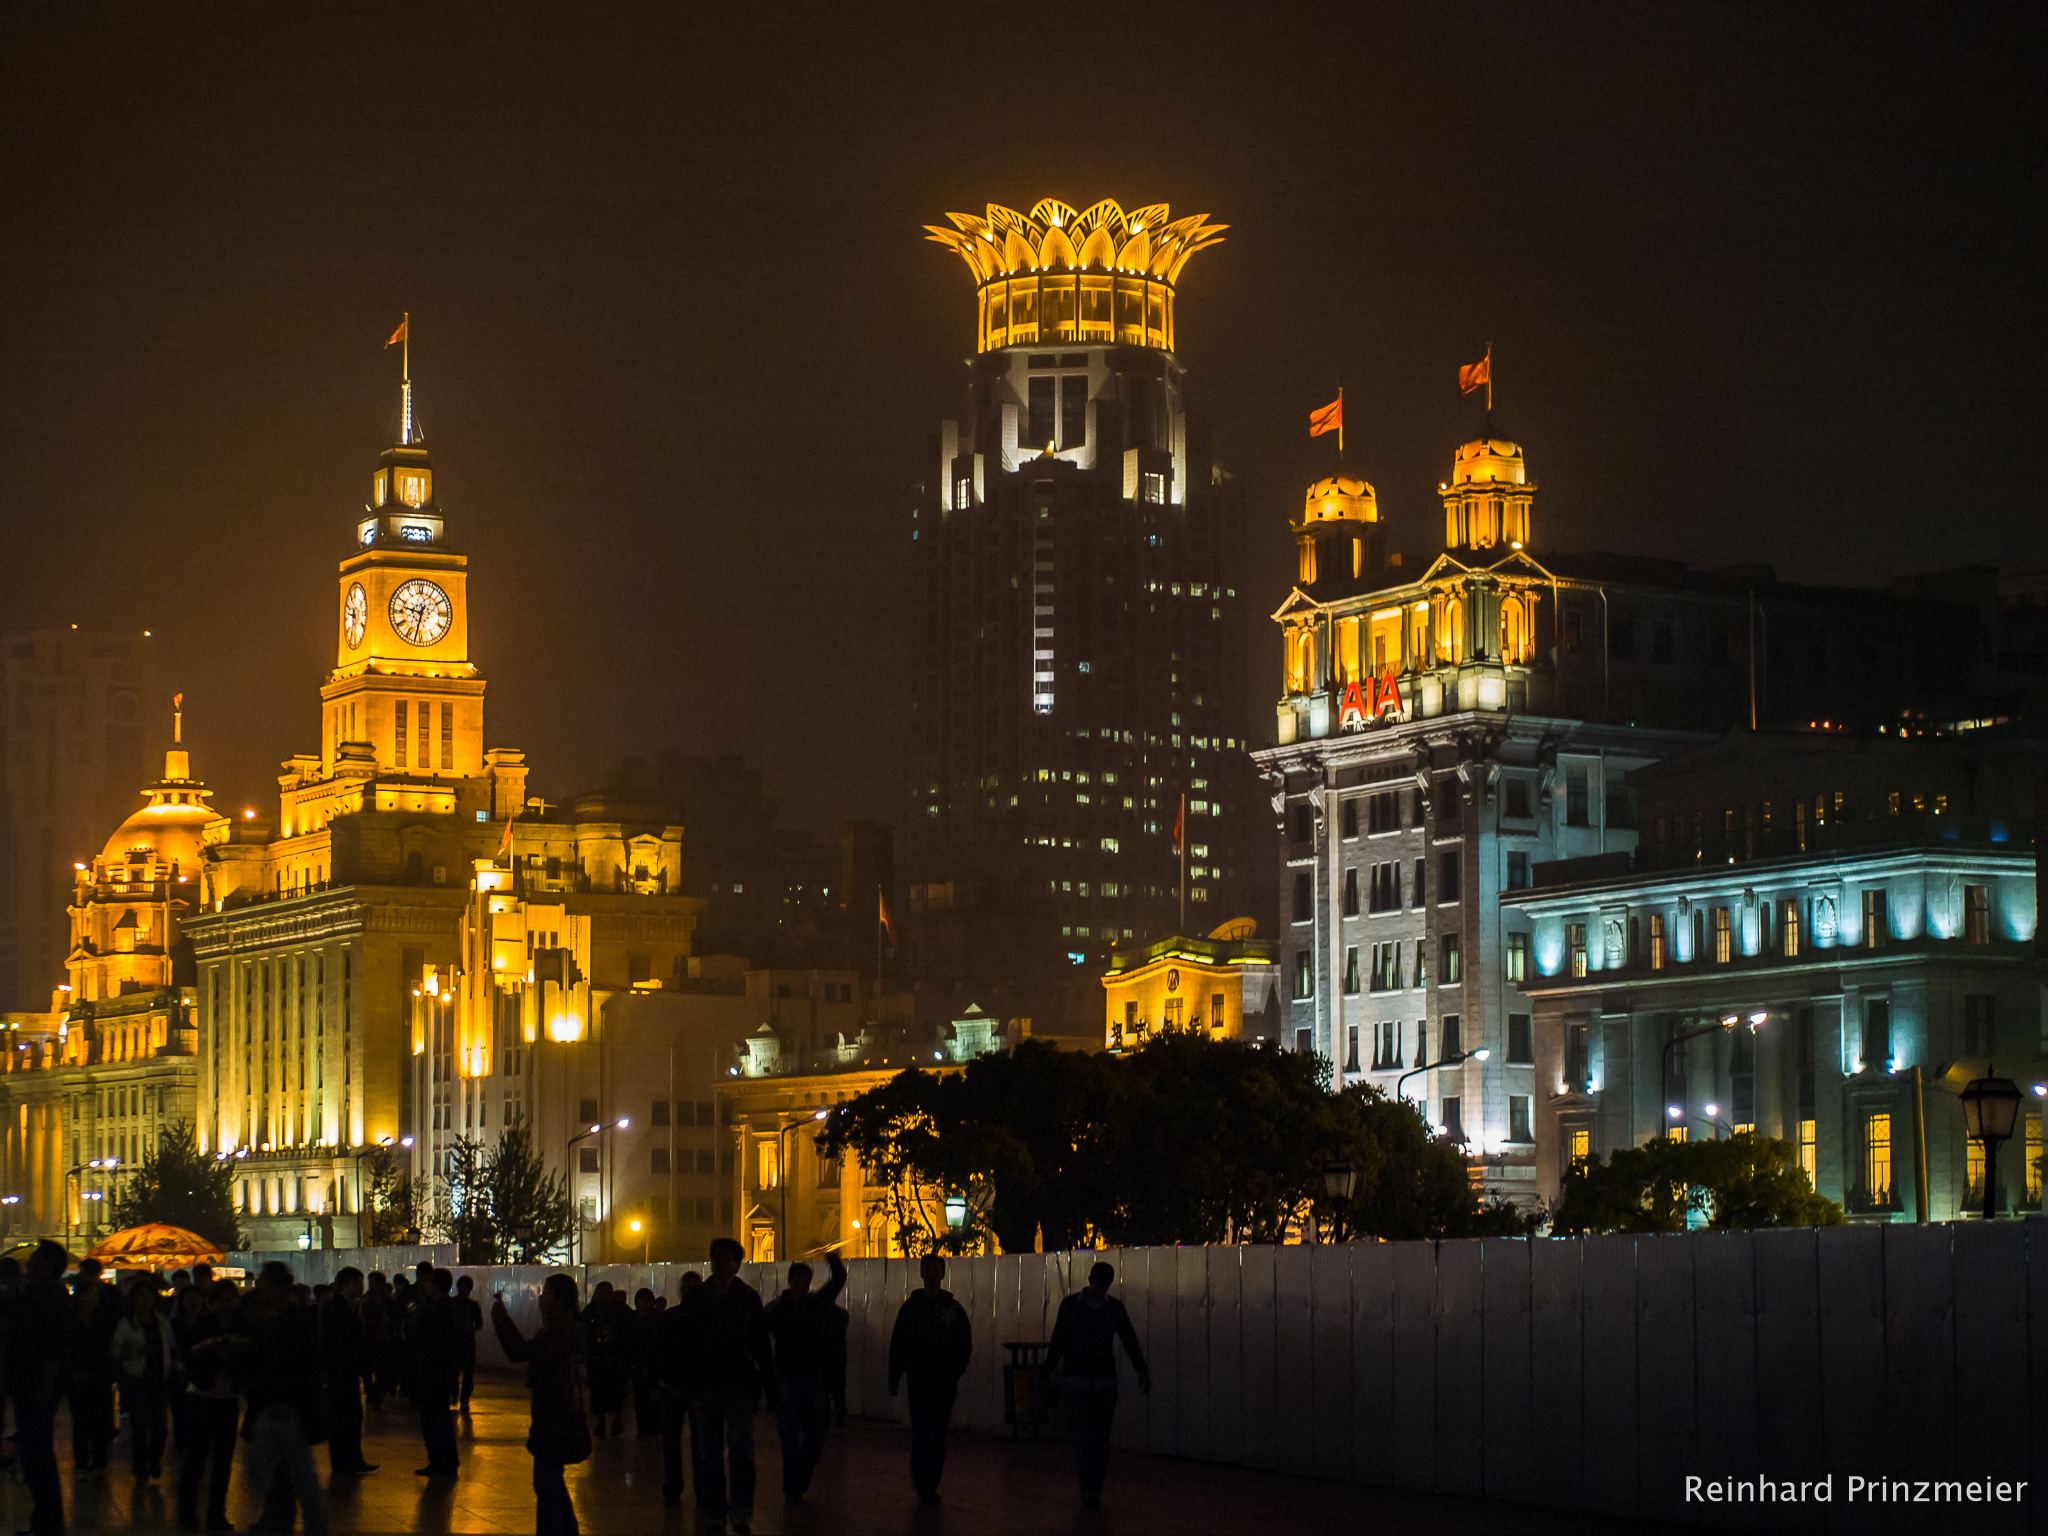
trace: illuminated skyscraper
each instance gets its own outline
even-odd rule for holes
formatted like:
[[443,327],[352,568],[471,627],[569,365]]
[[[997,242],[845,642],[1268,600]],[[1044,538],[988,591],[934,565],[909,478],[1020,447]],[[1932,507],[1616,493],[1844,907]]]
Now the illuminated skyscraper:
[[[1128,212],[1107,199],[1082,212],[1047,198],[1025,215],[996,205],[931,232],[969,264],[977,286],[976,341],[966,419],[943,422],[913,524],[913,668],[905,842],[909,963],[922,978],[1027,984],[1099,972],[1113,945],[1143,942],[1178,928],[1185,863],[1186,926],[1203,932],[1241,912],[1249,860],[1237,851],[1265,822],[1246,755],[1240,591],[1244,530],[1242,502],[1184,399],[1184,369],[1175,348],[1175,287],[1188,257],[1221,237],[1203,215],[1173,219],[1163,204]],[[1099,993],[1085,1000],[1086,1027],[1098,1029]],[[1185,858],[1175,853],[1185,799]]]

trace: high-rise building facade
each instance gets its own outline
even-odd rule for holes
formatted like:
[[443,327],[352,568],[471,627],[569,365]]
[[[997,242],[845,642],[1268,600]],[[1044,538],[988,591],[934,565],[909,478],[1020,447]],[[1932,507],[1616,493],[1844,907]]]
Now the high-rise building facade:
[[1901,712],[1951,707],[1981,679],[1985,635],[1972,609],[1895,592],[1805,588],[1778,582],[1766,566],[1700,571],[1670,561],[1545,551],[1538,495],[1520,446],[1496,431],[1490,417],[1480,435],[1458,448],[1443,486],[1444,553],[1410,576],[1391,552],[1372,486],[1343,473],[1316,484],[1294,525],[1298,582],[1277,612],[1286,670],[1273,747],[1257,752],[1281,827],[1282,1040],[1328,1058],[1336,1084],[1367,1082],[1421,1101],[1431,1122],[1475,1155],[1488,1193],[1533,1200],[1537,1084],[1530,1004],[1519,989],[1533,975],[1526,931],[1502,921],[1502,895],[1529,886],[1534,864],[1634,849],[1638,835],[1628,773],[1753,719],[1897,719]]
[[52,993],[65,979],[68,932],[65,910],[77,865],[90,860],[108,832],[135,808],[136,786],[146,779],[153,754],[163,751],[170,692],[155,667],[151,638],[143,633],[61,628],[0,638],[0,1009],[48,1009]]
[[[976,282],[976,344],[966,417],[943,422],[912,528],[912,696],[903,851],[908,963],[922,978],[1035,985],[1099,972],[1116,945],[1145,943],[1185,925],[1204,931],[1238,914],[1248,882],[1256,780],[1248,770],[1239,612],[1244,531],[1242,502],[1187,401],[1176,339],[1175,289],[1187,259],[1221,236],[1201,215],[1173,219],[1164,204],[1128,212],[1109,200],[1081,212],[1049,198],[1025,214],[991,204],[985,216],[955,214],[931,235],[965,260]],[[1100,1029],[1093,982],[1079,994],[1081,1028]]]

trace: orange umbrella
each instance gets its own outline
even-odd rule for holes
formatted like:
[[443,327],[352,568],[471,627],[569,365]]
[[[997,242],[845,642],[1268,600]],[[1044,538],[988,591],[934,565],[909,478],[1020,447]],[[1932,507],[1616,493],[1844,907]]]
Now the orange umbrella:
[[92,1248],[87,1255],[108,1268],[160,1270],[184,1267],[199,1263],[219,1264],[225,1257],[219,1246],[188,1230],[166,1224],[150,1223],[122,1230],[111,1235]]

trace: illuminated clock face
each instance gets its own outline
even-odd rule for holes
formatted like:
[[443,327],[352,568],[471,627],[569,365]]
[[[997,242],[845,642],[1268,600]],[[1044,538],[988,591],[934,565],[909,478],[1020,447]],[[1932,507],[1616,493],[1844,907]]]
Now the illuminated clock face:
[[366,593],[360,582],[351,585],[345,599],[344,610],[344,632],[347,644],[352,649],[358,647],[363,639],[366,627],[368,608]]
[[388,607],[392,627],[403,640],[417,646],[429,646],[439,641],[448,631],[452,622],[452,604],[444,590],[424,578],[405,581],[393,593]]

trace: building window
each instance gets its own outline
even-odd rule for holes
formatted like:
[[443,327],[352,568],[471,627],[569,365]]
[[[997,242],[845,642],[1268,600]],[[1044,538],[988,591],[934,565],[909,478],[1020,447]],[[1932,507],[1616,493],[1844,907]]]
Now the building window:
[[1986,1170],[1983,1144],[1979,1141],[1972,1139],[1966,1141],[1966,1186],[1963,1203],[1966,1208],[1981,1211],[1984,1201]]
[[1456,1014],[1445,1014],[1442,1020],[1439,1048],[1444,1060],[1450,1060],[1462,1054],[1460,1016]]
[[1359,1055],[1359,1026],[1347,1026],[1347,1056],[1344,1071],[1354,1073],[1361,1071]]
[[454,766],[454,723],[455,711],[453,703],[445,702],[440,705],[440,725],[439,766],[442,771],[452,770]]
[[1865,1192],[1871,1207],[1886,1207],[1892,1203],[1891,1116],[1887,1111],[1869,1114],[1865,1122],[1864,1153]]
[[1567,1092],[1585,1093],[1590,1091],[1590,1068],[1588,1042],[1589,1030],[1586,1024],[1568,1025],[1565,1031],[1564,1085]]
[[1995,1033],[1995,996],[1966,994],[1963,999],[1963,1054],[1966,1058],[1991,1057],[1996,1054]]
[[1439,883],[1436,900],[1440,903],[1450,903],[1460,900],[1461,885],[1460,876],[1461,865],[1459,851],[1451,850],[1439,854]]
[[1358,835],[1357,816],[1357,797],[1349,797],[1342,802],[1341,821],[1341,834],[1346,839],[1354,838]]
[[1314,808],[1309,802],[1297,802],[1293,808],[1293,839],[1297,842],[1312,842],[1314,837]]
[[1401,866],[1396,862],[1389,862],[1372,866],[1370,875],[1369,909],[1374,912],[1394,911],[1400,909],[1399,875]]
[[1798,1122],[1798,1140],[1797,1145],[1799,1164],[1807,1177],[1809,1184],[1817,1188],[1817,1121],[1807,1117]]
[[1293,991],[1293,999],[1300,1000],[1307,999],[1313,996],[1313,954],[1305,949],[1296,952]]
[[1374,992],[1399,989],[1400,985],[1400,942],[1375,943],[1372,947],[1372,966],[1371,987]]
[[1533,1141],[1530,1118],[1530,1097],[1523,1095],[1510,1095],[1508,1101],[1508,1141],[1512,1143],[1527,1143]]
[[1372,795],[1369,800],[1369,818],[1368,829],[1371,833],[1376,834],[1398,830],[1401,825],[1400,792],[1389,790]]
[[1568,765],[1566,771],[1566,825],[1584,827],[1589,825],[1589,797],[1588,769],[1583,763]]
[[1650,946],[1649,961],[1651,970],[1662,970],[1667,962],[1666,933],[1666,920],[1662,913],[1652,913],[1650,917]]
[[1358,874],[1356,867],[1347,867],[1344,873],[1344,881],[1342,893],[1342,914],[1347,917],[1356,917],[1359,911]]
[[1517,890],[1528,888],[1530,884],[1530,868],[1529,857],[1526,852],[1512,851],[1507,854],[1506,867],[1506,889]]
[[1782,956],[1788,959],[1798,958],[1802,948],[1802,928],[1799,904],[1795,899],[1788,898],[1780,901],[1780,944]]
[[1506,979],[1512,983],[1522,983],[1526,978],[1526,971],[1528,947],[1528,934],[1516,932],[1507,935],[1506,959]]
[[757,1167],[759,1189],[767,1190],[777,1187],[779,1183],[778,1147],[773,1139],[764,1139],[757,1143],[758,1162]]
[[1528,779],[1518,776],[1511,776],[1506,780],[1504,814],[1511,819],[1531,819]]
[[1864,934],[1865,946],[1872,948],[1883,947],[1888,936],[1888,917],[1886,892],[1882,889],[1865,889],[1862,894]]
[[1413,883],[1410,898],[1412,907],[1421,908],[1425,903],[1427,859],[1419,857],[1415,861]]
[[1568,1174],[1577,1164],[1591,1156],[1590,1127],[1584,1124],[1575,1124],[1564,1128],[1563,1142],[1565,1161],[1565,1170]]
[[1524,1013],[1509,1013],[1508,1018],[1507,1041],[1507,1060],[1509,1064],[1533,1065],[1533,1057],[1531,1015]]
[[1985,944],[1991,941],[1989,887],[1967,885],[1964,889],[1964,916],[1963,935],[1966,943]]
[[1460,1099],[1456,1097],[1446,1097],[1440,1101],[1440,1116],[1443,1133],[1452,1142],[1462,1144],[1466,1139],[1462,1124]]
[[670,1158],[669,1149],[662,1147],[651,1148],[651,1159],[650,1172],[655,1175],[668,1175],[670,1171]]
[[2041,1205],[2042,1185],[2043,1133],[2042,1114],[2038,1111],[2030,1111],[2024,1115],[2024,1164],[2026,1203],[2030,1208],[2037,1208]]
[[1583,923],[1567,925],[1567,944],[1571,977],[1583,979],[1588,973],[1587,925]]
[[1313,876],[1310,871],[1300,871],[1295,874],[1293,891],[1292,920],[1296,923],[1305,923],[1311,921],[1314,915]]
[[1723,906],[1714,908],[1714,954],[1717,963],[1727,963],[1733,958],[1733,942],[1731,909]]
[[588,1174],[600,1173],[599,1149],[593,1146],[583,1146],[578,1149],[578,1172]]
[[1890,1000],[1881,998],[1866,999],[1862,1046],[1862,1069],[1870,1071],[1882,1072],[1890,1069],[1891,1061]]
[[1397,1022],[1382,1022],[1375,1027],[1374,1069],[1381,1070],[1399,1068],[1402,1064],[1401,1037],[1401,1025]]
[[1457,985],[1461,980],[1460,934],[1447,932],[1440,937],[1440,961],[1439,986]]
[[1312,1031],[1306,1027],[1299,1027],[1295,1033],[1295,1049],[1298,1054],[1313,1054]]
[[1346,956],[1344,968],[1343,990],[1346,995],[1355,995],[1360,991],[1358,953],[1358,948],[1350,945],[1345,952]]

